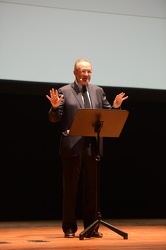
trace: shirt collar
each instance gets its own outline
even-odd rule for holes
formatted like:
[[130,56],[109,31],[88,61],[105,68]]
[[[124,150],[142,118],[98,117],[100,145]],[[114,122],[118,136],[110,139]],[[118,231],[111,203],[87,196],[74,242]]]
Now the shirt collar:
[[[76,81],[78,80],[75,80],[76,85],[77,85],[80,92],[82,91],[82,85],[81,84]],[[89,84],[85,85],[88,86],[88,85]]]

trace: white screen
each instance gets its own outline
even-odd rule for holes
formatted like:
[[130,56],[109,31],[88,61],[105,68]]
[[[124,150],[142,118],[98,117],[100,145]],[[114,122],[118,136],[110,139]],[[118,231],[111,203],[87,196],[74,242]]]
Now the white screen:
[[14,1],[0,1],[0,79],[22,80],[23,81],[67,83],[74,81],[73,69],[74,63],[78,58],[86,58],[91,61],[93,70],[91,82],[97,85],[108,86],[139,88],[166,89],[166,0],[87,0],[83,1],[75,0],[26,0]]

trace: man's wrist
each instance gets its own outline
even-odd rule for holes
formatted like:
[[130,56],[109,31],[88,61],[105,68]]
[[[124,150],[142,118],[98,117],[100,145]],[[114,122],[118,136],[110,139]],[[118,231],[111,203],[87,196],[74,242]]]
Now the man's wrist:
[[117,103],[116,98],[113,103],[113,108],[118,108],[117,105]]
[[56,112],[57,108],[54,108],[53,105],[51,109],[53,111],[51,112]]

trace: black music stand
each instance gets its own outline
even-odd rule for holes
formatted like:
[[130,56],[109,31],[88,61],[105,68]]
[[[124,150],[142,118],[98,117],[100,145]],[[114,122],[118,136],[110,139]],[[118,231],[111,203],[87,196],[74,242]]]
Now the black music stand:
[[[99,147],[100,141],[100,137],[119,137],[121,132],[123,128],[129,113],[127,110],[113,109],[109,110],[105,109],[99,110],[101,109],[78,109],[75,115],[75,118],[69,132],[69,135],[76,136],[93,136],[97,137],[98,154],[96,156],[96,161],[100,162],[100,151]],[[85,229],[79,234],[79,239],[82,240],[88,235],[92,234],[96,228],[98,228],[100,224],[102,224],[123,237],[124,239],[128,239],[128,235],[127,233],[122,231],[106,222],[102,220],[101,219],[101,214],[99,210],[98,213],[98,219]],[[99,208],[99,203],[98,205],[98,210]]]

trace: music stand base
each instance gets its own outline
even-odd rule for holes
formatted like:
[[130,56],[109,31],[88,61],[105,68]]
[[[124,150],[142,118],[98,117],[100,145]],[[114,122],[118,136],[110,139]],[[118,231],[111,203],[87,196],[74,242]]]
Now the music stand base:
[[101,221],[101,216],[99,212],[99,218],[88,227],[82,231],[79,235],[79,239],[81,240],[85,239],[83,238],[88,236],[89,239],[89,235],[93,234],[93,233],[97,227],[98,229],[100,224],[101,224],[105,226],[110,229],[116,233],[120,235],[125,239],[128,239],[128,235],[127,233],[122,231],[110,224],[102,220]]

